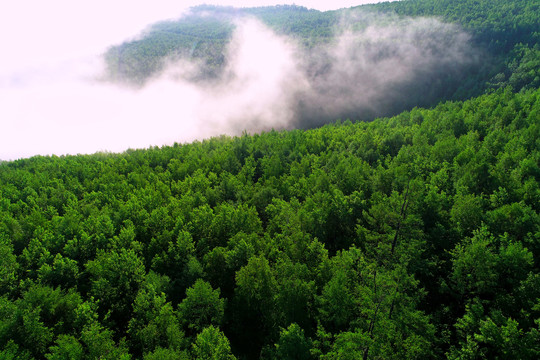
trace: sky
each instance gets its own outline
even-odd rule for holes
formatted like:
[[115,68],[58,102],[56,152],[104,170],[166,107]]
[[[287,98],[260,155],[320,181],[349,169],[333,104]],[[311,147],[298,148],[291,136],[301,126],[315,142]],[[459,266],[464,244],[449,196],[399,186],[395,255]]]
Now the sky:
[[[171,83],[159,84],[141,94],[131,90],[119,90],[95,82],[98,69],[102,66],[100,56],[108,47],[136,37],[149,25],[157,21],[177,18],[191,6],[198,5],[201,1],[145,0],[99,0],[80,2],[65,0],[22,0],[2,2],[0,6],[0,42],[2,49],[0,60],[0,160],[11,160],[36,155],[92,153],[99,151],[119,152],[127,149],[191,141],[201,136],[200,130],[188,121],[193,110],[187,104],[196,94],[188,88],[173,88]],[[262,0],[240,1],[206,1],[210,4],[252,7],[291,3],[323,11],[376,2],[376,0],[290,1],[266,1]],[[183,119],[175,124],[160,122],[171,110],[184,105],[180,99],[185,99],[187,105],[182,113]]]

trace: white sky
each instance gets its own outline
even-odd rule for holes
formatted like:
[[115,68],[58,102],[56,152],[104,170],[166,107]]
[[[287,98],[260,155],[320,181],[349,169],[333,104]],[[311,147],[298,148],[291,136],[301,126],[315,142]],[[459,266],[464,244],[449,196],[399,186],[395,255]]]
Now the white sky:
[[[178,18],[187,8],[202,3],[196,0],[179,1],[167,0],[97,0],[80,2],[71,0],[7,0],[0,3],[0,160],[10,160],[34,155],[90,153],[103,150],[122,151],[128,148],[141,147],[193,140],[199,136],[189,122],[178,124],[171,128],[169,124],[160,124],[158,117],[162,111],[165,117],[168,107],[163,103],[163,92],[171,89],[156,88],[142,96],[128,91],[121,93],[91,82],[101,54],[110,46],[136,36],[148,25],[161,20]],[[248,7],[292,3],[323,11],[376,2],[378,0],[284,1],[244,0],[240,1],[214,0],[205,3]],[[151,127],[142,115],[152,118],[157,126]],[[189,90],[183,89],[185,97],[189,99]],[[134,102],[147,104],[138,107]],[[189,117],[189,110],[182,114]]]

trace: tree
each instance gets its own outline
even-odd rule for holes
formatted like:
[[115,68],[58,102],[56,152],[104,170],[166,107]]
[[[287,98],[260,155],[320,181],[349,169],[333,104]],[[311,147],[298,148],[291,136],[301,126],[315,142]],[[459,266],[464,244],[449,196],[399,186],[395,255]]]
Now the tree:
[[129,321],[128,330],[128,334],[130,338],[131,349],[134,354],[139,356],[146,353],[151,352],[158,348],[166,348],[176,351],[181,349],[184,345],[184,336],[171,303],[167,302],[164,292],[160,292],[153,283],[147,283],[139,291],[133,304],[133,315]]
[[192,351],[194,358],[198,360],[235,360],[236,358],[231,352],[230,344],[227,338],[219,329],[211,325],[203,330],[200,334],[198,334],[194,343]]
[[243,347],[250,356],[257,356],[268,337],[274,334],[277,325],[276,302],[277,284],[275,271],[264,256],[259,256],[250,258],[247,265],[240,269],[236,274],[236,285],[234,303],[234,319],[235,334],[241,342],[245,344]]
[[279,312],[279,316],[278,320],[280,325],[284,326],[295,322],[297,327],[303,328],[311,332],[315,326],[315,314],[313,310],[315,306],[316,287],[311,273],[306,265],[298,263],[293,263],[289,260],[282,260],[276,265],[278,287],[276,299],[277,312]]
[[142,261],[133,250],[120,249],[119,251],[103,252],[99,253],[96,259],[87,263],[87,270],[91,277],[91,294],[98,300],[100,311],[103,316],[110,312],[110,318],[113,328],[119,329],[120,333],[124,333],[127,329],[128,322],[132,313],[132,306],[141,285],[145,277],[145,268]]
[[18,264],[16,257],[13,253],[13,248],[9,242],[0,234],[0,294],[8,294],[15,289],[16,285]]
[[171,281],[171,288],[169,293],[169,297],[174,303],[178,303],[184,296],[186,289],[190,286],[201,276],[203,269],[196,256],[195,247],[195,243],[190,233],[184,230],[180,230],[175,241],[170,241],[166,251],[154,255],[152,262],[152,269],[158,273],[167,275]]
[[484,308],[478,301],[467,306],[464,316],[457,321],[456,326],[460,339],[459,347],[452,347],[451,351],[447,354],[449,359],[497,358],[506,359],[536,359],[540,354],[540,332],[538,328],[539,322],[537,319],[537,326],[527,331],[523,330],[519,325],[517,321],[506,317],[499,311],[494,311],[487,317]]
[[186,351],[181,351],[181,352],[167,348],[158,347],[153,351],[145,354],[143,358],[145,360],[187,360],[191,359]]
[[286,329],[282,330],[278,341],[275,345],[275,359],[292,360],[307,360],[314,359],[310,352],[312,345],[310,339],[306,338],[303,329],[298,326],[297,324],[293,323]]
[[83,359],[83,347],[76,338],[70,335],[60,335],[56,341],[56,345],[50,347],[50,353],[45,356],[48,360],[79,360]]
[[86,358],[91,359],[100,359],[113,360],[117,359],[122,360],[130,360],[131,358],[124,341],[122,340],[116,345],[113,339],[113,332],[110,330],[105,328],[96,321],[82,328],[81,337],[81,343],[84,344]]
[[202,279],[198,279],[193,286],[186,290],[186,298],[178,305],[178,316],[181,322],[187,330],[189,334],[193,335],[199,333],[205,328],[211,325],[219,327],[222,322],[224,314],[224,300],[220,298],[220,291],[212,289],[211,285]]
[[352,360],[365,358],[365,349],[369,347],[373,342],[365,333],[359,331],[357,332],[342,332],[338,334],[330,352],[329,352],[321,358],[327,360]]
[[452,258],[453,270],[451,274],[452,288],[465,300],[470,300],[476,297],[483,299],[491,299],[495,296],[499,296],[518,287],[521,281],[525,280],[533,264],[533,255],[519,243],[509,241],[507,237],[496,239],[485,226],[473,233],[473,237],[457,245],[452,252]]

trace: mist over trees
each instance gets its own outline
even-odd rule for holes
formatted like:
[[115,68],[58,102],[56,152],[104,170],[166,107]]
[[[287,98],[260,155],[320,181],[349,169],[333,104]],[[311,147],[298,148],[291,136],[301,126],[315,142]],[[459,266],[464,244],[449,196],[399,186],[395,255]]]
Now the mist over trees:
[[[186,69],[183,75],[187,81],[197,84],[222,81],[235,57],[231,56],[229,46],[237,27],[246,19],[257,19],[279,36],[284,37],[298,46],[294,61],[303,62],[298,70],[311,85],[308,91],[298,91],[283,84],[284,91],[292,94],[293,127],[307,128],[320,125],[336,118],[350,118],[370,120],[378,116],[391,116],[415,106],[432,106],[443,100],[461,100],[480,95],[485,91],[511,85],[517,91],[523,88],[533,88],[539,74],[533,70],[537,63],[534,46],[538,41],[538,3],[528,1],[440,1],[434,6],[432,0],[412,0],[384,3],[334,11],[322,12],[297,6],[284,6],[241,9],[204,5],[193,8],[190,13],[175,21],[168,21],[151,26],[138,40],[124,43],[109,49],[105,55],[108,65],[108,77],[118,82],[141,86],[160,74],[177,61]],[[344,99],[344,94],[350,94],[355,101]]]
[[[312,128],[337,118],[352,118],[371,120],[375,117],[393,115],[416,106],[430,106],[443,99],[453,98],[468,75],[480,71],[482,50],[474,46],[469,35],[458,26],[442,22],[435,18],[407,17],[356,10],[323,13],[295,6],[243,9],[201,6],[179,20],[158,24],[150,28],[140,39],[111,48],[105,55],[107,63],[107,78],[117,83],[143,88],[157,79],[170,78],[170,69],[174,69],[174,80],[186,87],[196,86],[204,97],[211,98],[219,89],[237,86],[248,88],[259,80],[252,78],[242,79],[242,74],[250,70],[255,62],[260,63],[257,73],[267,73],[280,81],[273,88],[279,87],[284,96],[268,104],[265,112],[270,113],[272,107],[286,107],[290,113],[273,115],[259,114],[260,119],[252,128]],[[285,67],[269,70],[262,59],[252,59],[249,66],[241,62],[245,51],[253,53],[262,52],[256,46],[274,42],[281,44],[266,56],[283,59]],[[243,124],[258,116],[234,114],[225,120],[233,128]],[[249,43],[251,37],[256,38],[254,44]]]
[[[381,35],[381,45],[421,30],[429,33],[414,49],[444,50],[428,41],[460,35],[470,40],[454,42],[458,49],[484,54],[483,61],[452,67],[457,73],[456,86],[438,99],[476,96],[463,100],[442,101],[428,109],[417,107],[368,122],[326,118],[328,107],[304,110],[326,114],[302,125],[310,128],[216,137],[192,143],[89,155],[41,156],[0,163],[0,359],[242,359],[540,359],[540,116],[538,3],[529,1],[456,1],[408,0],[360,7],[376,11],[400,31]],[[311,65],[328,76],[347,78],[346,70],[319,67],[335,47],[333,27],[346,11],[322,13],[297,7],[239,9],[202,6],[182,20],[155,25],[143,38],[111,49],[107,56],[118,72],[114,75],[140,87],[163,70],[161,60],[176,54],[204,60],[203,73],[182,80],[209,85],[228,71],[221,56],[234,36],[230,19],[246,11],[275,29],[268,36],[294,35],[307,51],[317,51],[321,58]],[[370,49],[368,40],[346,48],[358,59],[357,49]],[[425,70],[429,79],[440,75],[436,67]],[[413,82],[397,86],[405,94]],[[428,85],[415,73],[419,88]],[[157,62],[141,66],[142,58]],[[143,49],[153,55],[138,58]],[[123,50],[125,58],[114,57]]]

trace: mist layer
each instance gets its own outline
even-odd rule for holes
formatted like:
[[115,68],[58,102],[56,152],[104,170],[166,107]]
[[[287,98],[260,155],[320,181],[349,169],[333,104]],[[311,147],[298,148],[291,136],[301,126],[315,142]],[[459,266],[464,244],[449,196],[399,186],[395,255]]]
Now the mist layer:
[[456,26],[443,23],[435,19],[405,19],[356,14],[343,19],[341,26],[335,29],[335,40],[311,49],[303,48],[295,39],[276,34],[255,19],[236,19],[234,32],[225,52],[226,64],[219,77],[210,81],[195,81],[191,75],[202,65],[187,59],[169,60],[161,73],[140,87],[134,88],[103,79],[106,64],[98,56],[37,70],[33,74],[3,80],[0,84],[2,131],[0,135],[1,148],[0,159],[10,159],[41,154],[92,153],[98,151],[120,152],[127,149],[188,142],[222,134],[237,135],[244,131],[255,132],[273,129],[310,128],[338,119],[369,120],[377,116],[389,115],[442,96],[449,84],[478,60],[478,54],[470,45],[470,37]]

